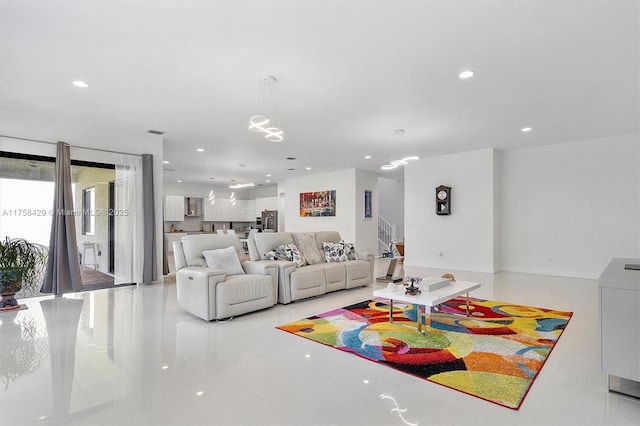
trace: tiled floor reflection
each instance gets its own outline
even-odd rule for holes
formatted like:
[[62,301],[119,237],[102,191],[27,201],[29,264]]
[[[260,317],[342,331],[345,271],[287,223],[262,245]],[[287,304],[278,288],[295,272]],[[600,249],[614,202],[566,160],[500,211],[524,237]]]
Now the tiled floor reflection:
[[[22,299],[29,309],[0,313],[0,424],[86,424],[335,425],[475,424],[500,425],[640,425],[640,400],[606,392],[606,378],[599,370],[598,294],[596,281],[510,273],[480,274],[458,272],[456,278],[481,281],[483,286],[474,296],[571,311],[575,314],[518,412],[504,408],[275,329],[275,326],[369,298],[374,286],[335,293],[234,318],[228,322],[205,322],[185,312],[176,303],[175,284],[128,287],[79,293],[61,298],[53,297]],[[408,269],[410,275],[435,276],[443,271]]]

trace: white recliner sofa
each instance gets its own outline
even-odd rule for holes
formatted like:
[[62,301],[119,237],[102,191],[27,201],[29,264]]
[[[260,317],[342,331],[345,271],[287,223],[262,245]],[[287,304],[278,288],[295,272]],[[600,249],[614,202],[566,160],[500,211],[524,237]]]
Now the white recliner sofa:
[[237,235],[225,234],[201,234],[199,235],[188,235],[173,243],[176,272],[177,299],[179,304],[191,313],[205,320],[223,319],[271,307],[277,303],[278,281],[278,267],[272,264],[248,261],[240,261],[243,274],[228,275],[224,270],[207,267],[203,252],[234,247],[239,259],[244,259],[244,251]]
[[332,231],[298,233],[290,232],[257,233],[248,243],[250,259],[258,263],[268,265],[277,265],[278,271],[278,302],[284,304],[334,291],[369,285],[374,281],[374,254],[362,252],[357,253],[358,259],[338,262],[326,262],[323,255],[322,260],[315,263],[302,266],[297,266],[295,262],[286,260],[269,260],[267,253],[285,244],[293,244],[297,241],[296,247],[308,258],[309,244],[305,247],[300,241],[313,242],[319,252],[323,253],[322,242],[337,243],[342,241],[339,232]]

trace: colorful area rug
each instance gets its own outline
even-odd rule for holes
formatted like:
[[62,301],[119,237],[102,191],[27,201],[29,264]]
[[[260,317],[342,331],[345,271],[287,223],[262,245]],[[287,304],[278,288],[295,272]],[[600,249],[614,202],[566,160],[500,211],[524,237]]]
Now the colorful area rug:
[[573,313],[541,308],[470,298],[470,317],[465,316],[465,298],[457,298],[441,305],[440,312],[432,313],[430,323],[424,336],[417,331],[417,309],[413,304],[394,303],[393,323],[388,322],[388,299],[374,299],[277,327],[282,330],[359,356],[444,386],[514,409],[519,408],[532,384],[571,317]]

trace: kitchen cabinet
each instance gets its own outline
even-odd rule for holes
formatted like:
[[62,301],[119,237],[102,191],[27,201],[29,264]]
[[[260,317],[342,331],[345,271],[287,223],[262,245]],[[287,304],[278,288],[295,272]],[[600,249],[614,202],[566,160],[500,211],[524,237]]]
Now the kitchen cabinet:
[[172,233],[165,233],[165,241],[168,255],[173,253],[173,242],[175,241],[179,241],[182,237],[187,235],[187,233],[182,232],[176,232]]
[[215,204],[212,205],[209,201],[210,200],[205,200],[203,204],[203,221],[215,221]]
[[231,205],[230,203],[230,199],[218,199],[214,205],[214,215],[215,221],[229,221],[230,217],[230,209]]
[[256,219],[256,201],[257,200],[254,199],[250,200],[246,200],[246,208],[244,218],[244,220],[250,222],[254,222]]
[[[233,206],[230,199],[216,198],[213,206],[206,198],[202,203],[201,208],[202,220],[206,222],[255,222],[257,216],[259,216],[263,210],[275,210],[276,201],[276,197],[271,197],[274,199],[260,199],[260,202],[254,199],[250,200],[236,200]],[[179,219],[167,219],[165,216],[165,220],[169,221],[171,220],[178,221],[184,220],[184,216]],[[258,204],[262,210],[257,211]]]
[[175,222],[184,221],[185,204],[185,200],[183,196],[167,195],[165,197],[164,220],[166,221]]

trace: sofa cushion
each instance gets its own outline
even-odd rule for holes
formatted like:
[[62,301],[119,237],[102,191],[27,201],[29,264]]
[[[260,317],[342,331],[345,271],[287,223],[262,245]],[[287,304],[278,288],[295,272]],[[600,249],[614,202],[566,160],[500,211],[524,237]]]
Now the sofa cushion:
[[325,257],[325,261],[328,263],[335,262],[344,262],[349,260],[345,251],[344,244],[339,242],[337,243],[326,242],[322,242],[322,245]]
[[304,257],[305,257],[307,264],[311,264],[324,263],[324,254],[319,250],[314,234],[309,232],[294,232],[292,235],[295,244],[301,252]]
[[240,275],[245,273],[240,263],[235,247],[231,246],[223,249],[207,250],[202,253],[206,261],[207,267],[214,269],[220,269],[225,271],[226,275]]
[[295,244],[284,244],[266,253],[265,254],[265,258],[269,260],[286,260],[291,261],[295,263],[298,268],[307,264],[305,258]]

